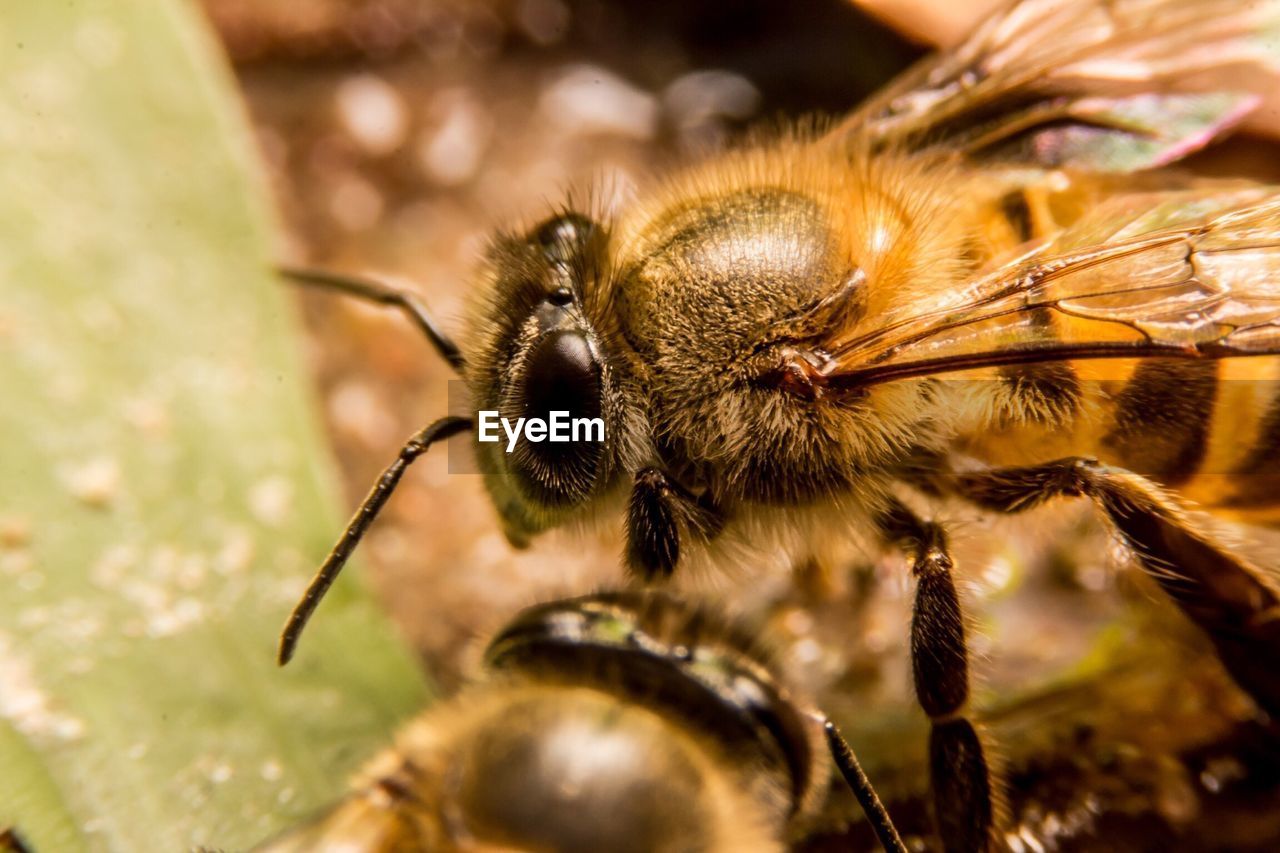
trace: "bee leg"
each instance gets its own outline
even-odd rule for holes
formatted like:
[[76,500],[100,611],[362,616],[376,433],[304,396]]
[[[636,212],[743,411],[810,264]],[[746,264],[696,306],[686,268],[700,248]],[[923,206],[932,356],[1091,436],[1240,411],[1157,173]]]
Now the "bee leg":
[[401,450],[396,459],[388,466],[365,498],[291,614],[282,632],[278,653],[278,663],[283,666],[292,658],[300,634],[321,600],[337,577],[356,547],[399,483],[409,465],[419,457],[434,443],[448,438],[468,428],[471,424],[470,419],[448,415],[434,422],[413,435]]
[[464,366],[464,360],[459,348],[439,327],[431,316],[425,303],[417,294],[371,278],[359,277],[319,270],[288,267],[280,267],[277,271],[283,276],[298,284],[332,290],[371,302],[397,308],[413,322],[427,338],[433,347],[451,366],[455,371],[461,373]]
[[944,530],[937,524],[920,519],[902,504],[895,504],[880,517],[880,526],[887,539],[898,543],[911,553],[917,585],[911,628],[911,652],[914,684],[918,702],[931,720],[930,746],[930,778],[938,829],[946,851],[984,851],[990,849],[996,811],[991,766],[978,732],[963,711],[969,698],[969,676],[964,621],[952,573],[953,566]]
[[629,571],[647,582],[669,579],[679,561],[682,532],[706,542],[720,530],[723,520],[718,510],[707,500],[696,497],[668,475],[655,468],[647,468],[637,471],[628,508],[626,562]]
[[1196,625],[1208,634],[1225,668],[1270,716],[1280,716],[1280,679],[1276,678],[1273,662],[1280,653],[1280,588],[1255,566],[1232,552],[1193,520],[1182,505],[1149,480],[1137,474],[1080,458],[1067,458],[1039,466],[1001,469],[958,476],[955,484],[960,494],[982,507],[1013,514],[1059,496],[1088,496],[1100,507],[1142,567]]

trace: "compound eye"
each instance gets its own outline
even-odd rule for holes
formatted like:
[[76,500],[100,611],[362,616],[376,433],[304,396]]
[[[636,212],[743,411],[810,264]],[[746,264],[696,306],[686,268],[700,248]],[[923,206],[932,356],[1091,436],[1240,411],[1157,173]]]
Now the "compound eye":
[[[542,441],[531,441],[527,434],[517,445],[511,468],[529,494],[552,506],[578,502],[588,496],[595,482],[603,452],[603,421],[593,427],[586,422],[600,420],[602,413],[602,379],[600,365],[585,335],[577,330],[557,330],[547,334],[536,344],[527,362],[523,377],[519,417],[543,419],[552,430],[559,421],[561,438],[567,433],[569,440],[553,440],[555,433],[550,431]],[[567,413],[553,417],[552,413]]]
[[547,418],[552,411],[568,411],[571,417],[598,418],[601,411],[600,388],[600,369],[585,335],[572,329],[550,332],[537,344],[529,360],[525,377],[525,416]]
[[596,231],[597,225],[582,214],[571,212],[551,218],[538,227],[534,232],[533,239],[548,260],[553,264],[560,265],[568,264],[578,253]]

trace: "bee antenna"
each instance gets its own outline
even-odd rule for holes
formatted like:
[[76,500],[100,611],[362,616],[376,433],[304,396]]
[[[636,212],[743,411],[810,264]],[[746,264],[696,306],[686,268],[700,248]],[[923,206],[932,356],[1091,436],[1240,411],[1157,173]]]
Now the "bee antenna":
[[291,614],[281,634],[278,656],[278,665],[286,665],[293,657],[300,634],[363,536],[395,489],[408,466],[436,442],[446,439],[470,427],[472,422],[468,417],[446,416],[435,421],[412,436],[401,450],[398,456],[384,471],[353,516],[338,542],[330,552]]
[[849,745],[832,721],[826,720],[823,725],[830,752],[842,775],[857,799],[886,853],[907,853],[907,849],[897,831],[888,813]]
[[412,291],[397,287],[384,280],[368,276],[357,276],[320,270],[283,265],[276,267],[278,274],[295,283],[339,292],[378,304],[392,306],[403,312],[425,335],[433,347],[450,365],[456,373],[462,374],[465,362],[460,350],[450,337],[443,332],[431,316],[424,300]]

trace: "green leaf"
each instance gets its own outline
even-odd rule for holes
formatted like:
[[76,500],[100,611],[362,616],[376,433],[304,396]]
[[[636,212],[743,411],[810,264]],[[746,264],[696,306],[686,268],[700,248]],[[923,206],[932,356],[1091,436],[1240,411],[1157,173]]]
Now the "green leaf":
[[289,296],[269,273],[273,232],[232,82],[197,14],[186,3],[83,0],[76,3],[9,3],[0,26],[0,459],[0,824],[13,823],[38,850],[177,850],[196,845],[243,849],[313,811],[343,791],[345,776],[427,698],[422,675],[374,605],[347,577],[329,597],[289,669],[274,666],[274,647],[281,622],[339,526],[334,483],[307,390]]

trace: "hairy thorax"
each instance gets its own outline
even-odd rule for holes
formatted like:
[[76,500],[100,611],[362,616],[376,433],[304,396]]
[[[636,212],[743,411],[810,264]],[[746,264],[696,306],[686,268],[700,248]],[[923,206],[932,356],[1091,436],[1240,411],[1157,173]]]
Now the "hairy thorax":
[[907,213],[890,187],[834,158],[781,156],[752,151],[718,163],[714,170],[690,173],[637,207],[619,223],[612,299],[633,372],[644,387],[651,433],[661,464],[689,485],[709,488],[719,500],[793,505],[876,487],[874,481],[928,431],[918,418],[924,389],[909,383],[857,399],[816,399],[782,390],[769,379],[785,361],[820,345],[824,334],[855,325],[875,303],[874,289],[901,288],[912,253],[901,242],[916,237],[906,226]]

